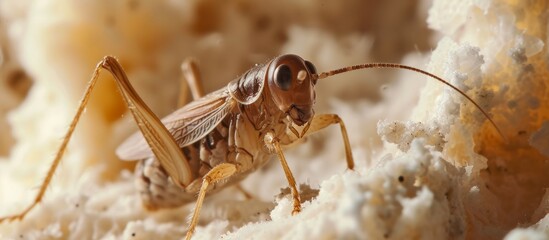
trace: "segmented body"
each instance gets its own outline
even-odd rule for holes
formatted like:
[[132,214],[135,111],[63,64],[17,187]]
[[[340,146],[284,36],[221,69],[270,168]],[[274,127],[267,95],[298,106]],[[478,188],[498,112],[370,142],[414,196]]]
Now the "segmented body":
[[183,204],[194,201],[202,182],[202,177],[215,166],[221,163],[231,163],[237,165],[237,173],[227,180],[213,185],[208,192],[213,193],[228,185],[233,184],[243,179],[249,174],[269,161],[273,155],[272,151],[265,146],[263,138],[265,133],[272,131],[279,139],[286,139],[286,134],[290,121],[285,117],[284,113],[278,110],[271,97],[269,91],[265,86],[266,65],[258,65],[247,72],[241,77],[231,82],[227,87],[204,97],[206,99],[218,96],[224,96],[227,103],[232,104],[227,108],[228,112],[218,124],[203,137],[196,141],[181,148],[188,161],[195,180],[189,185],[183,188],[173,183],[166,172],[154,156],[149,157],[140,161],[136,169],[137,183],[144,205],[150,209],[177,207]]

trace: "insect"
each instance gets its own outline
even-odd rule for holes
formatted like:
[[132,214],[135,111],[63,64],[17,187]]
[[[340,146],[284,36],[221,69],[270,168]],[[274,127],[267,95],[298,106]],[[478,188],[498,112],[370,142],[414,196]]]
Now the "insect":
[[21,213],[0,219],[0,221],[21,219],[41,201],[93,90],[101,70],[106,70],[112,74],[124,100],[133,116],[140,130],[123,143],[117,150],[117,155],[123,160],[139,160],[136,170],[137,185],[146,208],[153,209],[176,207],[196,200],[196,206],[185,238],[190,239],[196,226],[203,201],[207,193],[212,193],[241,180],[247,175],[268,162],[273,156],[277,156],[282,166],[290,187],[293,201],[293,215],[301,211],[301,203],[295,180],[285,158],[281,147],[332,125],[339,125],[343,139],[348,169],[354,169],[354,162],[346,128],[340,117],[335,114],[315,114],[314,107],[316,97],[315,86],[319,80],[341,73],[368,68],[398,68],[414,71],[431,77],[449,86],[473,103],[501,134],[494,122],[482,108],[463,92],[439,77],[419,69],[399,64],[383,63],[362,64],[319,73],[313,64],[296,55],[282,55],[264,64],[257,65],[229,83],[227,87],[202,96],[196,65],[191,62],[185,65],[194,100],[161,120],[155,116],[134,90],[120,64],[114,57],[106,56],[96,67],[73,119],[34,201]]

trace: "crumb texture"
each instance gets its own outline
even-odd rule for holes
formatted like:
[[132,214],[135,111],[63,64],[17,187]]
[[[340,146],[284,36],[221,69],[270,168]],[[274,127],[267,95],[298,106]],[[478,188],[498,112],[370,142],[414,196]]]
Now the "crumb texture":
[[[285,150],[286,157],[300,188],[303,212],[292,216],[292,200],[280,163],[273,161],[244,180],[241,186],[252,195],[250,199],[234,186],[206,198],[194,239],[549,239],[549,67],[547,47],[549,3],[543,0],[517,1],[495,0],[425,0],[403,1],[394,0],[298,1],[226,1],[204,0],[176,1],[112,0],[2,0],[0,4],[0,182],[0,216],[16,213],[31,202],[96,65],[106,55],[117,56],[137,91],[158,116],[165,116],[176,109],[181,87],[181,63],[190,56],[198,61],[206,93],[221,88],[255,64],[265,62],[278,54],[295,53],[314,63],[319,72],[365,62],[398,62],[424,69],[443,78],[472,98],[492,119],[496,127],[467,99],[445,85],[412,72],[397,70],[363,70],[320,80],[316,86],[317,102],[315,113],[338,113],[347,126],[356,164],[355,171],[345,170],[345,155],[339,127],[331,127]],[[0,224],[0,239],[182,239],[188,219],[194,204],[151,212],[144,209],[132,173],[135,163],[117,160],[115,149],[136,127],[109,75],[104,72],[44,200],[23,221]]]

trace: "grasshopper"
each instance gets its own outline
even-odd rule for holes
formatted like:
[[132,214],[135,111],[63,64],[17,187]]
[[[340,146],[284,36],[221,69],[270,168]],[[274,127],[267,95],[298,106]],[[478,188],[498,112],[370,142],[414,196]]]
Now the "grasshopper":
[[196,64],[190,61],[183,65],[194,100],[161,120],[147,106],[132,87],[120,63],[113,57],[107,56],[98,64],[78,106],[76,113],[32,204],[18,214],[0,218],[0,222],[6,220],[20,220],[41,201],[94,88],[101,70],[106,70],[112,74],[124,100],[140,130],[125,141],[117,150],[117,155],[124,160],[139,160],[136,169],[136,180],[145,208],[150,209],[171,208],[195,201],[196,205],[185,238],[190,239],[196,227],[202,204],[207,193],[212,193],[241,180],[249,174],[264,165],[274,156],[278,157],[290,187],[293,201],[293,215],[301,212],[301,203],[295,180],[280,146],[288,145],[306,136],[335,124],[339,125],[343,140],[348,170],[353,170],[354,162],[346,128],[341,118],[335,114],[325,114],[315,115],[314,106],[316,97],[315,86],[318,80],[349,71],[370,68],[398,68],[414,71],[431,77],[452,88],[476,106],[497,130],[501,133],[494,122],[482,108],[466,94],[438,76],[410,66],[390,63],[375,63],[356,65],[319,73],[313,64],[296,55],[282,55],[264,64],[258,64],[231,82],[224,88],[203,96]]

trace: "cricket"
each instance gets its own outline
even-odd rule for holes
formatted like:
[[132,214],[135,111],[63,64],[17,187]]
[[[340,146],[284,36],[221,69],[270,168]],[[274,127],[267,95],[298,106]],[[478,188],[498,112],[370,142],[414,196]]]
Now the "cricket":
[[345,151],[346,163],[349,170],[354,170],[354,160],[345,124],[337,114],[315,114],[315,86],[321,80],[337,74],[369,68],[393,68],[413,71],[430,77],[450,87],[469,101],[481,112],[501,136],[501,131],[490,117],[472,98],[456,87],[436,75],[414,67],[393,63],[370,63],[351,66],[319,73],[312,63],[296,55],[287,54],[279,56],[264,64],[258,64],[220,90],[204,95],[197,65],[193,60],[184,61],[182,70],[194,100],[161,119],[154,114],[133,88],[121,65],[114,57],[106,56],[95,69],[72,120],[33,202],[20,213],[0,218],[0,222],[20,220],[42,200],[96,84],[99,75],[104,69],[112,74],[122,96],[140,131],[127,138],[116,151],[119,158],[129,161],[139,161],[135,169],[137,188],[145,208],[151,210],[177,207],[195,201],[195,209],[186,232],[186,239],[190,239],[196,227],[204,199],[207,195],[237,183],[275,157],[280,162],[291,191],[293,206],[292,215],[301,212],[301,202],[295,179],[287,163],[282,147],[332,125],[339,125]]

